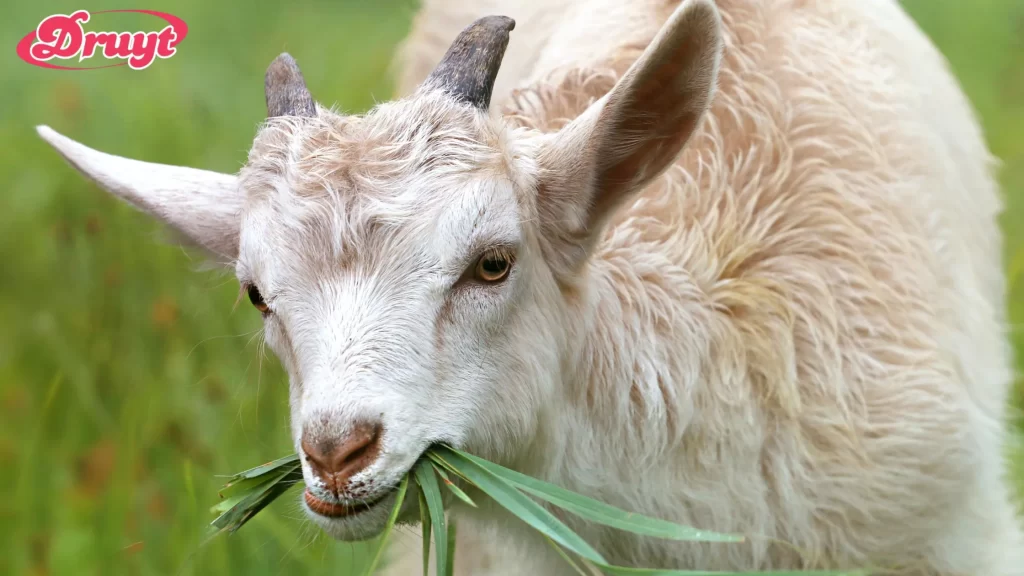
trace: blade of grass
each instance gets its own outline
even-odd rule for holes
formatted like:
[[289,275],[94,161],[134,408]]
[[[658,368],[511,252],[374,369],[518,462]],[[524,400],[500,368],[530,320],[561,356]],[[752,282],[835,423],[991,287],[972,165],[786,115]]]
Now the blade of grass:
[[454,495],[467,504],[475,508],[478,507],[469,496],[450,480],[445,472],[443,467],[435,463],[432,463],[435,470],[441,477],[443,483]]
[[426,452],[427,457],[440,466],[463,480],[468,484],[472,485],[473,483],[467,478],[456,468],[446,461],[444,459],[436,450],[432,449]]
[[270,473],[280,468],[293,465],[300,466],[299,454],[293,454],[288,456],[260,465],[238,473],[231,476],[229,482],[225,485],[229,486],[238,480],[254,478]]
[[542,535],[545,539],[554,550],[573,568],[575,572],[581,576],[591,576],[583,571],[581,567],[557,544],[550,538],[545,535]]
[[209,509],[210,513],[221,515],[225,514],[241,502],[251,498],[255,495],[262,493],[272,485],[271,481],[249,487],[250,489],[220,501]]
[[585,496],[580,495],[550,483],[539,480],[466,453],[448,448],[516,487],[548,502],[593,522],[638,534],[683,541],[724,542],[742,542],[745,538],[741,535],[725,534],[702,530],[626,511]]
[[569,550],[596,563],[606,564],[604,558],[585,541],[547,510],[504,480],[492,474],[472,461],[464,458],[460,454],[444,448],[437,448],[445,460],[500,505],[535,529],[549,537]]
[[210,508],[212,513],[219,514],[210,524],[211,536],[222,531],[233,533],[264,508],[294,485],[302,480],[301,465],[297,453],[247,470],[231,476],[218,495],[225,499]]
[[301,471],[298,464],[293,465],[287,465],[269,470],[257,476],[232,478],[230,482],[224,484],[218,492],[221,497],[226,497],[232,494],[239,494],[246,493],[257,487],[266,483],[280,479],[289,474],[295,474],[301,478]]
[[456,533],[456,522],[453,518],[448,521],[447,548],[447,555],[448,561],[447,570],[444,576],[454,576],[455,553]]
[[430,549],[431,541],[431,524],[425,494],[421,486],[418,491],[419,496],[420,516],[422,539],[423,575],[426,576],[429,572]]
[[234,488],[240,492],[227,500],[213,507],[212,512],[223,512],[209,524],[217,532],[226,530],[232,533],[236,531],[261,510],[301,480],[301,472],[285,471],[255,485],[248,484]]
[[[449,488],[458,488],[449,479],[445,470],[460,477],[493,498],[496,502],[540,532],[573,567],[581,571],[568,552],[578,555],[585,565],[596,567],[613,576],[867,576],[871,571],[813,571],[725,572],[631,568],[609,565],[595,550],[548,511],[530,498],[529,494],[596,522],[647,535],[671,538],[728,542],[737,537],[698,530],[627,512],[448,447],[429,450],[427,459],[420,460],[413,472],[420,489],[421,521],[424,527],[424,569],[428,569],[431,527],[435,536],[438,574],[450,575],[454,564],[455,524],[449,522],[446,529],[442,497],[435,473],[439,475]],[[302,481],[301,464],[296,454],[235,474],[220,492],[228,498],[211,509],[224,512],[210,524],[214,534],[224,531],[234,532],[265,507],[295,484]],[[410,479],[407,474],[400,486],[397,499],[367,573],[376,568],[404,500]],[[685,529],[689,537],[681,538],[679,533],[668,530]],[[451,490],[458,498],[461,491]],[[466,495],[467,503],[475,505]]]
[[238,503],[258,492],[264,492],[280,481],[290,485],[302,480],[301,465],[296,455],[292,455],[232,476],[219,492],[219,496],[224,499],[210,509],[212,513],[222,513],[229,510]]
[[234,533],[272,502],[278,497],[286,492],[291,486],[279,484],[271,487],[265,491],[254,494],[212,522],[209,529],[215,534],[224,531]]
[[379,541],[371,562],[364,573],[365,576],[372,576],[387,544],[387,542],[396,522],[406,494],[409,482],[409,478],[406,474],[399,485],[395,503],[389,517]]
[[283,479],[290,473],[286,471],[278,471],[274,474],[259,478],[245,479],[233,485],[224,487],[219,494],[222,500],[210,508],[210,512],[218,514],[228,511],[238,503],[255,494],[264,492]]
[[446,573],[448,563],[447,554],[447,534],[442,497],[433,468],[427,459],[423,459],[416,466],[414,470],[415,477],[425,497],[434,533],[437,574],[442,575]]
[[[515,485],[490,471],[478,462],[487,462],[474,457],[463,457],[463,453],[442,446],[438,450],[448,464],[458,470],[478,487],[506,509],[548,537],[597,566],[608,574],[627,576],[868,576],[866,571],[830,571],[812,572],[790,571],[769,573],[749,572],[725,572],[627,568],[608,564],[604,558],[556,518],[520,492]],[[540,516],[546,516],[563,529],[565,534],[551,533],[547,531],[550,527],[530,516],[530,505],[524,505],[524,500],[543,512]],[[567,534],[574,540],[574,544],[566,545],[558,538]]]

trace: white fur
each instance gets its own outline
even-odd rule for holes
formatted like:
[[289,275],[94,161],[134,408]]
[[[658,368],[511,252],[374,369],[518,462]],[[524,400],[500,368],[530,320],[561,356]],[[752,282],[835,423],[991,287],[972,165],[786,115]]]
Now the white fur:
[[[258,285],[267,303],[266,338],[291,374],[292,436],[340,437],[358,420],[378,420],[384,427],[382,455],[339,496],[353,502],[386,495],[429,443],[443,441],[624,508],[704,528],[750,535],[744,544],[697,544],[640,538],[565,518],[608,558],[618,564],[710,570],[877,566],[920,575],[1016,576],[1024,574],[1021,528],[1010,505],[1002,455],[1010,374],[993,164],[969,106],[936,50],[892,0],[718,0],[567,0],[427,0],[401,53],[400,91],[405,97],[353,118],[320,108],[315,118],[271,118],[259,133],[232,195],[215,186],[228,205],[243,204],[238,224],[183,208],[175,173],[154,172],[153,182],[123,175],[122,165],[44,131],[40,132],[87,174],[122,197],[141,199],[204,246],[235,236],[239,280]],[[460,28],[479,16],[497,13],[517,18],[489,116],[418,87]],[[452,505],[461,523],[457,571],[463,574],[561,574],[567,568],[538,537],[488,504],[475,511]],[[459,281],[482,252],[497,245],[517,254],[511,277],[496,287]],[[391,496],[368,512],[346,520],[314,519],[336,538],[366,537],[382,527]],[[390,569],[397,575],[417,572],[416,536]],[[306,469],[311,491],[331,498]]]

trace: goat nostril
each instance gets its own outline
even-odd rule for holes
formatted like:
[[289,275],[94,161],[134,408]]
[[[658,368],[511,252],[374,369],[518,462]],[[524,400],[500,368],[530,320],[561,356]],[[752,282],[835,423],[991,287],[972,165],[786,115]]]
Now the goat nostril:
[[[319,475],[324,475],[329,473],[329,460],[325,459],[322,451],[317,448],[317,444],[312,443],[308,438],[303,437],[301,444],[301,448],[306,457],[312,469]],[[319,447],[324,447],[322,442]]]
[[343,466],[356,461],[363,457],[370,448],[370,444],[367,444],[358,448],[350,454],[344,457],[342,464]]

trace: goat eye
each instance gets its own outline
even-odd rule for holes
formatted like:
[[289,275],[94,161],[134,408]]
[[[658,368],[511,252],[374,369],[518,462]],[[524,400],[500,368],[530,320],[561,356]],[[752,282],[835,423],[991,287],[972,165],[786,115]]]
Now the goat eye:
[[257,309],[262,313],[268,313],[269,309],[257,287],[253,285],[250,285],[247,290],[249,299],[256,309]]
[[475,275],[478,280],[487,283],[497,283],[506,279],[511,269],[512,264],[512,260],[511,256],[500,252],[490,252],[481,257],[478,261],[475,267]]

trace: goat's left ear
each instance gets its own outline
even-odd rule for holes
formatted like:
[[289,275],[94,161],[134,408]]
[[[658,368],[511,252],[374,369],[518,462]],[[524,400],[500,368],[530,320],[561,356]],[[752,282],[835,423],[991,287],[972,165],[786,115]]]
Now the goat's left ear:
[[539,206],[545,239],[551,248],[549,256],[556,271],[571,272],[585,260],[614,210],[662,173],[676,160],[710,105],[715,89],[723,42],[720,16],[712,0],[685,0],[676,10],[640,57],[617,83],[611,91],[544,144],[540,152]]
[[243,197],[239,190],[236,176],[203,170],[139,161],[99,152],[66,137],[45,126],[38,126],[37,130],[40,136],[58,151],[73,167],[107,191],[168,225],[187,239],[212,253],[227,265],[237,257]]

